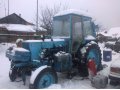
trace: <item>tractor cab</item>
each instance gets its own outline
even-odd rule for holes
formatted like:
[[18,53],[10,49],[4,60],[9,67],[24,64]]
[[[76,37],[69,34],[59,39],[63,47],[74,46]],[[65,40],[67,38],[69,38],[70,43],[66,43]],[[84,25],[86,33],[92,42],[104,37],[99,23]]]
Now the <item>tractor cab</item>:
[[69,51],[72,52],[76,52],[78,49],[80,45],[80,44],[84,44],[89,41],[94,40],[95,40],[96,35],[95,37],[94,25],[92,21],[92,18],[87,15],[87,13],[80,12],[73,10],[69,10],[67,11],[63,11],[59,13],[56,15],[55,16],[53,19],[53,37],[56,38],[56,37],[61,38],[68,38],[69,40]]

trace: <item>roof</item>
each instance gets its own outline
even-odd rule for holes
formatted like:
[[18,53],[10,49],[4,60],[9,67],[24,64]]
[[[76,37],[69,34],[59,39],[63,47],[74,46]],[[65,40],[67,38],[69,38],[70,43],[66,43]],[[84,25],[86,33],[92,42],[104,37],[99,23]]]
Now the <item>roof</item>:
[[111,28],[108,32],[108,35],[110,35],[114,37],[120,37],[120,27],[113,27],[115,28]]
[[[15,31],[28,32],[36,32],[35,29],[37,28],[33,25],[29,25],[17,24],[0,24],[0,27],[5,28],[9,31]],[[41,27],[39,27],[39,31],[47,31],[47,30]]]
[[28,22],[22,18],[20,18],[22,17],[14,13],[12,14],[7,16],[0,19],[0,23],[3,24],[5,23],[10,24],[19,24],[30,25],[34,25],[32,23]]
[[57,16],[61,16],[71,14],[81,15],[84,16],[91,17],[91,15],[87,12],[80,10],[68,9],[69,10],[65,10],[60,12],[55,15],[55,18]]
[[105,36],[118,37],[116,38],[120,37],[120,27],[116,27],[109,29],[107,32],[106,34],[105,31],[99,32],[99,34],[101,34]]
[[8,31],[15,31],[28,32],[35,32],[34,27],[33,25],[29,25],[15,24],[0,24],[0,27],[6,28]]

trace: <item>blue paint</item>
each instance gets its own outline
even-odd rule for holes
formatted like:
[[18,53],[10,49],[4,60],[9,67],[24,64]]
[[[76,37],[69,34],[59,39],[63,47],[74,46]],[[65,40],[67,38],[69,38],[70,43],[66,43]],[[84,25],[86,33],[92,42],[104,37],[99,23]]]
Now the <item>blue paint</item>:
[[91,49],[89,52],[88,57],[87,55],[87,60],[92,59],[94,60],[97,66],[98,66],[100,62],[98,61],[100,61],[99,58],[100,57],[99,54],[98,50],[94,49]]
[[[20,62],[29,62],[30,61],[30,56],[32,56],[30,55],[30,52],[23,52],[23,51],[21,52],[21,51],[14,51],[14,52],[12,51],[7,50],[6,55],[9,59],[11,59],[12,61],[17,61],[17,62],[20,61]],[[14,53],[15,52],[15,53]]]
[[[33,61],[33,60],[40,60],[40,53],[41,53],[42,49],[46,49],[47,48],[59,47],[61,45],[61,46],[65,46],[65,41],[52,41],[50,40],[50,41],[45,41],[46,42],[42,41],[42,42],[25,42],[23,43],[23,46],[25,49],[26,47],[28,48],[29,47],[29,49],[31,53],[31,61]],[[28,43],[26,44],[26,43]],[[24,44],[25,43],[25,44]],[[25,46],[24,46],[25,45]],[[28,45],[28,46],[27,45]]]
[[39,80],[38,84],[38,88],[46,88],[50,86],[50,85],[55,83],[55,79],[51,73],[45,73]]

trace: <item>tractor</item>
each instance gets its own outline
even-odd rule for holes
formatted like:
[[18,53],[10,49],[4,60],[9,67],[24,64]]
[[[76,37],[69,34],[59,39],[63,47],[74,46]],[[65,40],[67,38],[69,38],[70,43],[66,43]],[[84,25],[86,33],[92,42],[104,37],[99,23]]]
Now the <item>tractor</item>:
[[6,55],[9,59],[11,62],[11,66],[10,70],[9,75],[11,81],[15,81],[17,77],[21,76],[24,82],[26,78],[26,75],[30,75],[30,84],[29,88],[46,88],[50,86],[52,84],[54,84],[58,82],[58,78],[57,73],[62,73],[66,74],[67,78],[72,79],[73,76],[77,74],[81,76],[87,76],[89,75],[87,65],[90,59],[94,61],[96,66],[96,70],[98,71],[102,69],[101,58],[101,51],[96,40],[95,25],[91,17],[85,13],[82,13],[78,11],[74,10],[66,10],[68,11],[63,11],[57,14],[53,17],[53,29],[52,34],[49,38],[45,36],[40,40],[26,40],[22,42],[22,47],[20,48],[10,48],[6,51]]

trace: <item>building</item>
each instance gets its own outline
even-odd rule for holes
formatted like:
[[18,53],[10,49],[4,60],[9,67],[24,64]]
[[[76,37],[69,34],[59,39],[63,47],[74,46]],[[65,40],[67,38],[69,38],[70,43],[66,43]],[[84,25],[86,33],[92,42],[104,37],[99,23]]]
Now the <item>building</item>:
[[35,25],[33,24],[29,22],[28,22],[22,18],[21,19],[21,15],[18,15],[14,13],[12,14],[7,16],[0,19],[0,24],[6,24],[4,23],[9,24],[17,24],[30,25]]
[[41,39],[38,37],[42,34],[46,34],[46,31],[44,30],[39,31],[41,32],[37,32],[37,36],[36,34],[35,25],[29,22],[28,22],[22,18],[20,18],[22,17],[14,13],[12,14],[7,16],[0,19],[0,42],[13,42],[17,40],[15,39],[21,38],[26,40],[27,38],[27,40],[30,39],[35,39],[33,38],[38,39],[36,38]]

